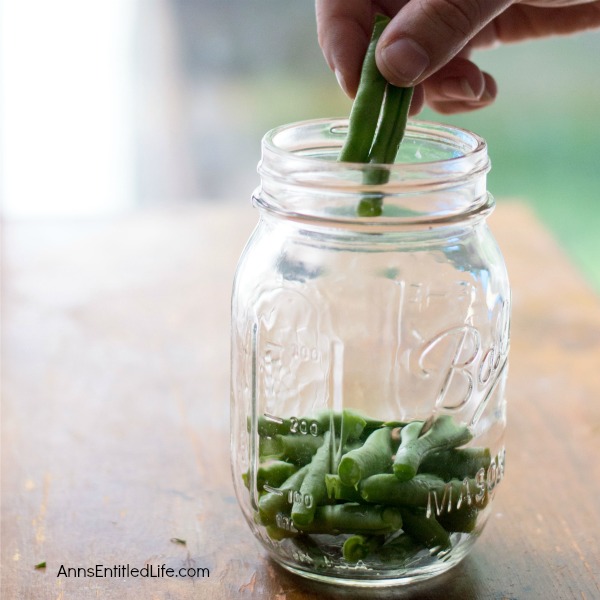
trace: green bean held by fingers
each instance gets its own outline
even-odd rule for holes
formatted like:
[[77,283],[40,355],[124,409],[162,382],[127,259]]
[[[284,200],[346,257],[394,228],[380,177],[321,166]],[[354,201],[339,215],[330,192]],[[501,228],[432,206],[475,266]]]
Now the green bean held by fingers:
[[[394,162],[404,135],[408,117],[408,113],[413,93],[413,88],[401,88],[388,84],[382,108],[380,124],[377,130],[369,156],[369,162],[373,164],[386,164]],[[379,177],[372,183],[385,183],[389,175],[389,171],[378,172],[384,175],[383,179]]]
[[[350,114],[347,138],[338,157],[339,161],[369,163],[375,165],[394,164],[404,134],[414,88],[399,88],[387,82],[376,67],[375,53],[378,40],[390,19],[386,16],[378,14],[375,18],[371,39],[364,58],[358,90]],[[359,216],[378,216],[382,214],[383,196],[379,191],[364,194],[357,210]],[[385,184],[389,179],[389,169],[375,167],[364,172],[363,184],[375,186]]]
[[[395,161],[406,127],[410,105],[413,93],[413,88],[401,88],[388,84],[382,108],[380,123],[369,156],[369,163],[376,165],[391,164]],[[359,204],[358,211],[359,216],[379,216],[382,212],[383,197],[380,193],[363,198]],[[364,177],[364,183],[371,185],[381,185],[388,182],[390,173],[389,169],[375,168],[367,170]]]
[[370,42],[363,63],[358,90],[350,114],[348,134],[338,160],[345,162],[357,162],[366,163],[369,159],[369,153],[372,145],[379,119],[380,110],[383,100],[387,83],[377,68],[375,54],[378,40],[390,19],[384,15],[376,15]]

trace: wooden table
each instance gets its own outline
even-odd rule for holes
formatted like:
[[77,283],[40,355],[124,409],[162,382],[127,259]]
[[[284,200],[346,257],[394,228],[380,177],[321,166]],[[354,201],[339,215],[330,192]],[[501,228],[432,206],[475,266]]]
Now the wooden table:
[[[229,465],[228,413],[229,341],[229,294],[236,261],[257,216],[248,206],[198,207],[186,206],[98,222],[4,222],[2,308],[2,598],[6,600],[251,598],[264,599],[340,598],[346,593],[303,582],[268,561],[243,521],[233,493]],[[600,302],[537,219],[519,203],[499,205],[491,223],[506,256],[513,287],[513,304],[507,474],[498,493],[491,522],[470,557],[449,574],[409,592],[425,599],[600,599]],[[124,577],[127,564],[131,569],[152,565],[156,575],[163,568],[199,567],[209,569],[196,578]],[[93,568],[113,567],[115,578],[59,577],[69,568]],[[381,598],[405,597],[385,591]]]

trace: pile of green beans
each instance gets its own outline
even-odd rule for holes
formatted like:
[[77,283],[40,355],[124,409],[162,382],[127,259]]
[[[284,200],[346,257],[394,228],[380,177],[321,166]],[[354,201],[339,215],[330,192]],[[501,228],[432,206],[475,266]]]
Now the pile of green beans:
[[[375,18],[371,39],[363,63],[359,87],[351,110],[347,137],[337,160],[347,162],[368,163],[378,165],[394,163],[399,147],[404,135],[414,88],[401,88],[388,83],[378,70],[375,59],[375,53],[378,40],[390,19],[386,16],[378,14]],[[378,216],[382,214],[383,206],[383,197],[381,193],[376,193],[363,195],[357,210],[358,216]],[[389,176],[389,170],[374,167],[364,172],[364,181],[365,185],[381,185],[387,183]]]
[[250,469],[243,478],[256,500],[255,522],[263,527],[273,543],[289,540],[311,557],[317,566],[324,556],[319,547],[320,536],[334,536],[342,547],[341,558],[347,563],[354,563],[367,558],[394,564],[407,562],[423,549],[435,554],[451,549],[451,533],[472,533],[475,529],[479,512],[489,503],[485,474],[491,463],[490,449],[478,447],[462,447],[473,439],[469,428],[456,422],[449,415],[441,415],[426,424],[422,421],[380,421],[348,409],[340,412],[324,411],[313,416],[285,419],[260,416],[248,430],[258,438],[258,462],[251,477]]

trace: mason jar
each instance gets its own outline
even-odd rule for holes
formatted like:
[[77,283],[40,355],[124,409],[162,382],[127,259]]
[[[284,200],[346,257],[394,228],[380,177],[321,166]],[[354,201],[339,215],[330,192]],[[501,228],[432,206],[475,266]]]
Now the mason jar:
[[[490,166],[485,140],[471,132],[431,122],[410,121],[394,166],[345,163],[336,160],[347,133],[347,120],[315,120],[278,127],[264,136],[259,171],[262,183],[252,198],[260,218],[238,264],[232,295],[231,434],[232,471],[237,498],[251,531],[273,559],[292,572],[314,579],[353,586],[391,586],[425,579],[448,570],[466,556],[485,526],[505,468],[505,390],[509,344],[510,292],[504,260],[486,222],[495,204],[485,185]],[[364,205],[380,207],[364,217]],[[376,169],[385,177],[370,177]]]

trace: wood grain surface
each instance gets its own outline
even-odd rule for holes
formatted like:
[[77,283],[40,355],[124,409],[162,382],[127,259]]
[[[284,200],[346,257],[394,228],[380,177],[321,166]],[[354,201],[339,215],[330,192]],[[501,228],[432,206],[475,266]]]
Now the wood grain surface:
[[[227,205],[151,211],[107,221],[4,222],[2,278],[2,600],[181,599],[273,598],[279,600],[353,597],[346,591],[307,583],[276,566],[265,555],[243,521],[233,493],[229,463],[229,298],[235,263],[258,215],[249,207]],[[490,222],[506,257],[513,287],[513,312],[508,400],[507,473],[496,497],[493,516],[470,557],[448,574],[416,588],[358,594],[354,597],[502,600],[599,599],[600,590],[600,299],[592,292],[539,220],[518,202],[499,205]],[[184,567],[208,569],[199,577],[134,577],[122,571],[151,565],[154,573]],[[64,577],[60,569],[97,567],[112,567],[114,577]]]

